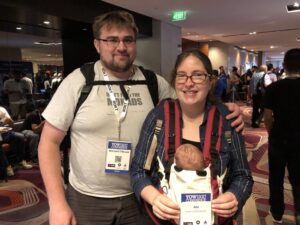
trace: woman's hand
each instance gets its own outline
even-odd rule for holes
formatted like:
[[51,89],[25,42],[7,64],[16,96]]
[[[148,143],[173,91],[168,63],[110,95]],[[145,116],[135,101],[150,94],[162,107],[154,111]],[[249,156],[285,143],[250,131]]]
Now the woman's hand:
[[231,217],[237,212],[238,208],[238,202],[234,194],[230,192],[225,192],[225,193],[220,195],[215,199],[212,202],[212,211],[217,215],[221,217],[225,217],[226,218]]
[[167,195],[162,194],[158,194],[154,199],[152,203],[152,207],[154,215],[163,220],[169,220],[171,219],[178,220],[180,216],[180,210],[179,206],[166,196]]
[[226,119],[234,119],[234,120],[231,124],[232,127],[235,127],[235,130],[238,132],[242,131],[244,127],[244,123],[241,112],[240,108],[237,104],[233,103],[224,103],[227,107],[228,109],[231,113],[226,116]]

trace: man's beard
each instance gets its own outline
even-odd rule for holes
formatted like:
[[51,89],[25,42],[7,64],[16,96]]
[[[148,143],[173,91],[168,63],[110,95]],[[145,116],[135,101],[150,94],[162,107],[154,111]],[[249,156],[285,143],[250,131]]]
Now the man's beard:
[[120,64],[115,63],[114,59],[112,62],[108,62],[104,60],[102,60],[103,65],[108,69],[114,72],[120,73],[124,72],[128,72],[131,68],[133,64],[133,60],[131,60],[129,59],[126,63],[121,66],[120,65]]

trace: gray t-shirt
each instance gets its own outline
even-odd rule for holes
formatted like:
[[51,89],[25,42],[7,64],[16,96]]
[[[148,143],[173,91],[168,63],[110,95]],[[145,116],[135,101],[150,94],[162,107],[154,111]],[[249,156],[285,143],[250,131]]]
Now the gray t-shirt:
[[[76,69],[62,82],[43,114],[43,116],[51,125],[66,132],[71,125],[70,176],[69,174],[69,183],[78,191],[87,195],[99,197],[115,197],[124,196],[132,193],[129,174],[109,174],[105,173],[105,167],[106,147],[108,139],[118,139],[118,122],[112,106],[106,86],[102,85],[94,86],[86,100],[79,109],[73,123],[74,110],[84,84],[85,80],[79,69]],[[142,125],[148,113],[153,107],[152,99],[146,85],[132,85],[130,90],[129,97],[130,97],[128,110],[125,119],[121,124],[121,140],[130,141],[132,144],[131,159],[133,155],[135,147],[137,143]],[[158,80],[159,94],[159,99],[170,97],[174,97],[174,92],[164,78],[157,76]],[[111,85],[120,111],[123,105],[123,97],[119,85]],[[95,65],[96,80],[103,80],[102,66],[99,60]],[[145,79],[141,71],[138,69],[131,79],[136,80],[143,80]],[[114,77],[109,76],[110,80],[120,80]]]

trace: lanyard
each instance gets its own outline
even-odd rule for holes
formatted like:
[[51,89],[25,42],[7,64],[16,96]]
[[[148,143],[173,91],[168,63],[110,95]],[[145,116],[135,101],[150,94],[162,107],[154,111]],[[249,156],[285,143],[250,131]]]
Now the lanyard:
[[[126,116],[128,108],[129,102],[129,98],[124,98],[124,103],[122,108],[121,113],[119,113],[118,104],[117,106],[116,99],[114,93],[110,84],[106,84],[106,87],[108,91],[110,99],[111,100],[114,111],[115,114],[118,122],[118,138],[120,141],[121,131],[121,124],[124,120]],[[105,81],[109,81],[109,77],[104,68],[102,68],[103,76],[103,77]],[[126,91],[128,95],[131,87],[132,86],[128,86],[126,90]]]

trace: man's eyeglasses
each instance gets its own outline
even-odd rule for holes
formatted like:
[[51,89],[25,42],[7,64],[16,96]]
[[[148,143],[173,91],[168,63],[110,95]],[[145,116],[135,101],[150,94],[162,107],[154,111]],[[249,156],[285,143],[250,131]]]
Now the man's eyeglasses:
[[180,84],[184,84],[190,78],[193,83],[198,84],[204,83],[206,81],[207,77],[209,77],[212,75],[202,72],[194,72],[189,76],[185,73],[184,73],[181,72],[176,74],[176,83]]
[[125,39],[121,40],[118,38],[109,38],[105,39],[99,38],[97,40],[105,42],[108,46],[112,47],[116,47],[121,43],[119,42],[123,42],[123,44],[127,46],[127,47],[132,46],[136,43],[136,39],[129,37],[127,38],[123,38]]

